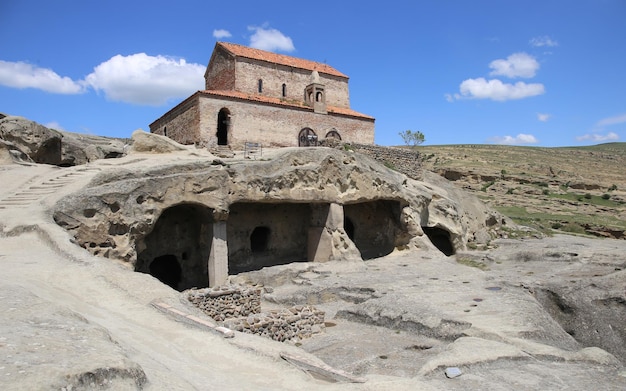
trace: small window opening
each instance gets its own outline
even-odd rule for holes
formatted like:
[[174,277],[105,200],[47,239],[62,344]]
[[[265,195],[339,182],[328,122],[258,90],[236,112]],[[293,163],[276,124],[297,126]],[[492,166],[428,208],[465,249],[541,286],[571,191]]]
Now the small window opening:
[[167,136],[167,127],[165,127],[164,126],[163,131],[164,136]]
[[167,254],[155,258],[149,265],[150,274],[165,284],[177,290],[182,276],[182,270],[176,256],[171,254]]
[[321,102],[323,97],[323,93],[320,91],[319,90],[316,94],[315,98],[316,102]]
[[286,84],[283,83],[282,86],[282,97],[286,97],[287,93],[286,92]]
[[263,83],[262,79],[259,79],[258,82],[258,93],[262,93],[263,91]]
[[250,236],[250,245],[252,253],[262,252],[267,250],[270,236],[270,230],[268,227],[260,226],[255,228],[252,232]]

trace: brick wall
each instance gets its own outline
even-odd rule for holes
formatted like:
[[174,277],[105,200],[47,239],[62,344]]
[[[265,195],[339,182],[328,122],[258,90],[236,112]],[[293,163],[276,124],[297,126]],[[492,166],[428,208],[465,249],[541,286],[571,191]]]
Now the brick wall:
[[189,145],[200,142],[199,123],[200,118],[198,108],[198,94],[195,94],[188,98],[175,108],[151,124],[150,125],[150,132],[167,136],[181,144]]
[[[236,85],[235,90],[252,94],[258,94],[258,79],[263,80],[263,89],[261,95],[277,98],[282,98],[282,83],[286,84],[286,99],[304,103],[304,95],[305,87],[312,83],[310,71],[275,64],[270,66],[266,63],[246,59],[246,61],[239,60],[236,65]],[[350,108],[348,85],[348,79],[328,75],[320,74],[318,83],[325,85],[326,105],[346,108]]]
[[238,99],[218,98],[207,95],[201,95],[199,100],[200,112],[199,124],[200,130],[200,136],[203,141],[202,145],[211,147],[216,145],[217,117],[220,109],[227,108],[231,115],[231,123],[228,138],[228,143],[234,150],[242,150],[245,142],[259,142],[265,147],[275,147],[298,146],[298,135],[303,128],[308,127],[314,131],[320,140],[324,138],[328,132],[334,129],[340,134],[343,140],[364,144],[373,143],[374,139],[374,120],[335,114],[317,114],[307,107],[293,107],[256,103]]

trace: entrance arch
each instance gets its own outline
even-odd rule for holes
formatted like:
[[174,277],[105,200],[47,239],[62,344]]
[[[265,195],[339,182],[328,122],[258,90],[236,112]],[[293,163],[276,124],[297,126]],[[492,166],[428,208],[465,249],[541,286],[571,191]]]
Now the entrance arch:
[[316,146],[317,144],[317,138],[318,140],[316,133],[310,128],[307,127],[302,129],[299,133],[298,138],[298,146],[302,147],[311,146]]
[[208,265],[213,235],[213,224],[212,209],[199,204],[180,204],[164,210],[154,225],[152,231],[137,243],[137,248],[144,248],[138,252],[135,271],[150,274],[164,283],[175,289],[180,291],[194,287],[202,288],[209,286]]
[[228,135],[230,128],[230,112],[227,108],[223,108],[219,111],[218,115],[217,134],[216,132],[217,140],[217,145],[228,145]]

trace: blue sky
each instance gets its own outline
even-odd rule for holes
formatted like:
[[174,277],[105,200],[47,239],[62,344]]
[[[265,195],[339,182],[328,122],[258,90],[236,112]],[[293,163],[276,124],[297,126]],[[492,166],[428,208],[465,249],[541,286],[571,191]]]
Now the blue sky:
[[324,1],[229,1],[37,0],[1,0],[0,5],[0,113],[23,116],[56,129],[114,137],[129,137],[135,129],[149,130],[148,125],[193,92],[204,88],[203,74],[216,41],[227,41],[326,63],[349,75],[351,108],[376,118],[376,143],[380,145],[402,145],[399,131],[418,130],[426,135],[426,145],[476,143],[552,146],[585,145],[626,140],[626,0],[453,0],[362,2]]

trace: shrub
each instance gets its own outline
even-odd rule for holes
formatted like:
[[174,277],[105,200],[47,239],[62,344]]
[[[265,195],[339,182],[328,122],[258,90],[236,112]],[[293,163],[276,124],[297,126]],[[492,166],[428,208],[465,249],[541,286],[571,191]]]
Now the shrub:
[[550,193],[551,192],[547,189],[545,189],[542,191],[543,195],[549,195]]
[[607,200],[609,200],[611,197],[611,195],[607,193],[606,193],[602,195],[602,199]]
[[593,196],[589,193],[586,193],[584,196],[585,199],[590,200],[592,197]]
[[612,191],[617,190],[617,186],[618,185],[614,184],[612,186],[608,188],[608,191]]

